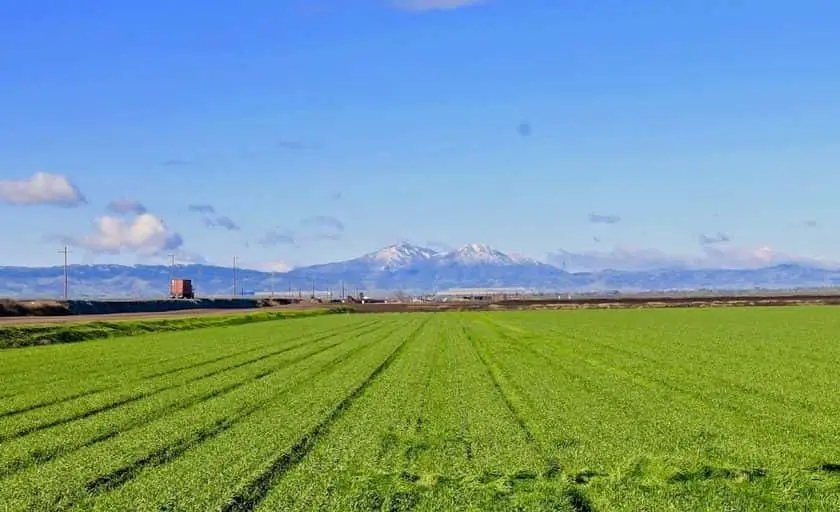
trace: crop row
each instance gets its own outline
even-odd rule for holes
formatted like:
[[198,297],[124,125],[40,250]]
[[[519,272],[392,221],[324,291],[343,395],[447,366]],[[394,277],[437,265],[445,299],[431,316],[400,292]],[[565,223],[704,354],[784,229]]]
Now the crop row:
[[15,362],[35,368],[40,358],[52,374],[22,376],[28,387],[9,381],[22,373],[0,368],[0,381],[21,391],[0,401],[0,501],[10,510],[438,510],[603,510],[788,509],[833,510],[840,508],[840,429],[836,369],[840,347],[833,339],[840,322],[831,308],[463,313],[326,317],[207,331],[199,338],[182,333],[102,342],[101,363],[82,365],[85,357],[94,362],[98,342],[12,351]]

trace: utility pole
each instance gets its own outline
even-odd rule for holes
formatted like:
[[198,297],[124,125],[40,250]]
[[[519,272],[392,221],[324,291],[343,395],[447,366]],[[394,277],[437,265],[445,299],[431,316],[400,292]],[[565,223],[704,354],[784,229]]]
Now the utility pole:
[[313,277],[312,282],[312,297],[314,300],[316,291],[315,288],[315,280]]
[[341,292],[340,299],[343,301],[345,298],[345,287],[344,282],[345,281],[341,280]]
[[274,270],[272,267],[271,274],[271,292],[270,294],[271,298],[274,298],[275,283],[274,282]]
[[64,246],[63,250],[59,251],[58,252],[64,255],[63,274],[63,294],[64,300],[68,300],[69,296],[68,287],[68,255],[70,251],[67,246]]
[[170,274],[170,280],[169,278],[170,284],[170,293],[172,290],[172,283],[174,280],[174,271],[175,257],[174,253],[170,253],[168,254],[169,258]]
[[233,296],[235,297],[237,294],[237,270],[236,268],[237,258],[235,255],[233,258]]

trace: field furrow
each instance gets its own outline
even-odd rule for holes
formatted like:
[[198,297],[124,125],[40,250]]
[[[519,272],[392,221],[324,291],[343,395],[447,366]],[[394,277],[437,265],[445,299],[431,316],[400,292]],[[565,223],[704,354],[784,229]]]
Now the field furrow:
[[[288,356],[276,359],[262,359],[259,363],[190,383],[189,387],[172,389],[123,407],[115,408],[94,418],[88,416],[85,420],[62,424],[64,428],[40,431],[38,438],[17,439],[0,444],[0,478],[33,464],[43,463],[79,448],[90,446],[139,427],[157,419],[202,402],[223,396],[251,383],[267,377],[291,365],[305,360],[346,342],[340,334],[313,337],[309,342],[284,352]],[[370,328],[361,331],[353,330],[345,334],[370,334]]]
[[840,510],[840,400],[838,379],[840,316],[830,306],[797,308],[538,311],[338,315],[118,339],[0,351],[0,510],[354,511],[529,511]]
[[[61,425],[80,420],[112,410],[127,404],[135,403],[163,392],[192,384],[240,368],[264,362],[308,344],[330,338],[333,334],[326,334],[302,341],[286,342],[278,345],[282,348],[264,349],[255,355],[249,354],[244,359],[228,361],[218,361],[208,366],[202,365],[181,373],[176,377],[172,376],[145,381],[140,384],[131,383],[93,395],[88,395],[76,401],[62,403],[61,407],[37,409],[26,414],[0,420],[0,442],[12,440]],[[366,332],[360,331],[362,335]]]
[[[332,322],[303,324],[296,329],[282,328],[272,331],[272,336],[264,336],[267,327],[260,325],[204,330],[198,343],[181,343],[186,333],[170,333],[144,337],[92,342],[80,345],[78,350],[84,352],[82,358],[73,353],[74,346],[60,345],[9,351],[3,355],[9,366],[27,369],[26,378],[9,378],[10,398],[0,402],[0,418],[70,401],[116,387],[200,368],[244,356],[251,353],[278,348],[278,340],[290,343],[304,339],[312,332],[337,333],[348,328],[348,321],[333,323],[341,318],[331,318]],[[40,352],[40,360],[32,360],[32,351]],[[366,320],[355,318],[350,322],[364,324]],[[69,353],[74,355],[73,360],[66,361],[64,356]],[[166,350],[157,350],[156,346],[164,346]],[[33,389],[32,383],[37,383],[37,388]],[[300,319],[305,322],[311,319]]]
[[[259,409],[221,434],[193,447],[181,457],[161,466],[148,468],[137,479],[89,504],[97,509],[106,510],[137,507],[184,507],[204,510],[218,508],[233,503],[236,496],[242,496],[245,489],[254,489],[256,496],[261,492],[253,483],[262,481],[278,468],[278,461],[294,460],[295,448],[342,403],[355,387],[366,380],[400,344],[412,326],[399,323],[384,323],[385,331],[380,335],[361,338],[351,342],[355,347],[346,357],[322,368],[317,377],[298,384],[287,392],[260,403]],[[207,486],[207,492],[196,497],[187,491],[200,482]],[[232,459],[224,446],[248,446]],[[185,488],[172,489],[172,478],[177,478]]]

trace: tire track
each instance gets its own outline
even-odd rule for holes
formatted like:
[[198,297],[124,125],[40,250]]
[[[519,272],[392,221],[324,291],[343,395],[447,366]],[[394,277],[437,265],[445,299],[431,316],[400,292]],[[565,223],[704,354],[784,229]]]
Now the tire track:
[[[151,391],[137,394],[122,398],[108,404],[103,405],[78,414],[30,426],[0,437],[0,443],[16,439],[51,428],[87,418],[155,395],[169,390],[174,389],[239,368],[282,354],[312,343],[316,343],[341,334],[334,333],[309,340],[250,359],[232,366],[216,370],[188,379],[183,382],[167,385]],[[369,334],[379,328],[378,324],[371,329],[358,333],[362,335]],[[343,334],[351,334],[352,332]]]
[[[649,372],[645,373],[638,370],[611,366],[607,364],[600,364],[571,352],[563,356],[592,368],[600,373],[612,373],[621,377],[634,386],[644,386],[655,390],[659,393],[666,393],[670,401],[680,401],[694,408],[701,407],[706,410],[715,411],[723,410],[740,418],[746,414],[759,421],[764,417],[764,410],[754,404],[733,403],[726,401],[714,401],[699,388],[684,385],[687,381],[675,382]],[[674,366],[670,361],[661,361],[655,358],[610,345],[595,338],[589,339],[579,335],[551,329],[547,334],[564,339],[590,343],[612,353],[618,354],[627,359],[637,359],[654,364],[659,367],[669,367],[678,372],[682,371],[682,367]],[[527,344],[523,344],[504,333],[498,333],[505,339],[545,360],[554,368],[558,369],[582,385],[583,390],[612,399],[619,395],[595,384],[592,380],[570,372],[550,356],[538,351]],[[802,435],[815,442],[823,442],[822,434],[802,422],[776,417],[776,421],[783,421],[792,429],[798,430]],[[738,389],[732,382],[711,376],[709,379],[734,389]],[[488,320],[486,322],[504,330],[504,326]],[[763,393],[763,397],[774,403],[780,403]],[[748,395],[748,388],[741,391],[743,396]]]
[[[514,403],[514,394],[508,391],[502,383],[502,372],[498,370],[495,363],[479,349],[479,344],[470,332],[466,329],[466,335],[489,377],[495,390],[500,397],[529,444],[533,446],[536,452],[543,460],[544,467],[543,476],[547,478],[554,478],[562,472],[562,468],[558,459],[547,455],[548,451],[530,427],[524,415]],[[505,335],[496,331],[502,338],[518,346],[516,341]]]
[[[458,441],[464,445],[464,455],[467,462],[471,463],[473,458],[473,449],[469,434],[470,430],[469,421],[465,407],[460,407],[459,410],[461,424]],[[460,361],[458,357],[458,351],[456,347],[453,354],[457,379],[456,382],[456,394],[459,398],[459,402],[466,403],[462,383],[462,377],[463,373],[461,370]],[[467,334],[461,325],[462,334]]]
[[430,321],[431,317],[427,317],[410,335],[403,340],[381,364],[376,367],[370,375],[347,395],[341,401],[326,417],[297,441],[290,450],[273,460],[267,469],[236,493],[226,505],[221,508],[222,512],[242,512],[251,511],[263,501],[268,493],[285,474],[303,460],[319,440],[327,434],[330,428],[361,395],[368,389],[381,373],[388,369],[393,362],[402,352],[409,343],[417,338],[425,325]]
[[[247,353],[260,350],[265,349],[268,344],[266,344],[233,354],[222,356],[196,364],[188,365],[149,375],[137,380],[148,380],[178,372],[184,370],[197,368],[205,365],[214,363],[225,359],[232,358],[243,355]],[[358,325],[352,326],[343,325],[336,328],[327,330],[322,334],[340,334],[346,332],[351,332],[356,328],[362,328],[379,323],[376,321],[368,321]],[[303,334],[283,341],[292,342],[305,338],[312,334]]]
[[[481,361],[497,392],[502,399],[515,421],[523,433],[527,442],[532,445],[543,461],[545,466],[543,477],[552,479],[563,474],[562,466],[557,458],[547,456],[547,451],[538,438],[534,435],[525,418],[514,403],[513,397],[502,384],[500,377],[501,372],[492,361],[479,350],[478,343],[468,330],[467,335],[473,348]],[[563,493],[569,504],[574,512],[595,512],[595,507],[585,491],[575,484],[582,484],[587,483],[589,479],[581,479],[580,475],[574,476],[564,475],[570,485]],[[510,337],[496,331],[502,338],[515,343]],[[606,476],[600,474],[591,476]]]
[[[172,442],[132,462],[103,475],[93,478],[83,485],[86,496],[93,496],[114,490],[131,481],[143,471],[172,462],[190,450],[230,429],[260,411],[268,404],[307,385],[310,381],[337,367],[360,352],[386,339],[399,329],[399,326],[383,336],[362,344],[331,360],[311,375],[289,387],[251,405],[242,407],[228,416],[217,419],[211,424]],[[62,508],[69,509],[77,505],[78,501],[72,500]]]
[[426,410],[428,401],[428,392],[430,388],[432,380],[432,376],[437,366],[439,358],[440,352],[439,350],[434,350],[432,359],[423,388],[420,401],[418,408],[418,413],[415,426],[415,434],[420,434],[423,429],[423,415]]
[[139,421],[121,425],[109,431],[95,436],[78,445],[67,445],[51,450],[34,452],[31,459],[18,459],[13,461],[4,468],[0,468],[0,479],[4,478],[34,465],[40,465],[60,457],[97,444],[150,423],[165,416],[232,392],[255,381],[259,381],[300,362],[323,353],[344,343],[344,341],[340,341],[321,348],[315,351],[284,362],[280,365],[271,369],[243,379],[220,388],[198,396],[186,401],[165,407]]
[[[66,397],[45,400],[34,404],[0,412],[0,419],[18,415],[51,406],[70,402],[74,400],[109,390],[107,387],[98,387],[92,389],[79,392]],[[218,362],[227,359],[238,357],[248,353],[265,349],[269,345],[267,344],[234,353],[217,357],[212,359],[189,365],[180,366],[180,367],[156,373],[127,381],[124,384],[149,380],[179,372],[184,370],[193,369]],[[290,342],[297,341],[311,335],[309,334],[299,335],[285,341]],[[327,331],[334,334],[340,334],[348,326],[341,326],[341,328]],[[367,322],[361,325],[368,326],[377,322]],[[0,436],[1,443],[4,436]]]

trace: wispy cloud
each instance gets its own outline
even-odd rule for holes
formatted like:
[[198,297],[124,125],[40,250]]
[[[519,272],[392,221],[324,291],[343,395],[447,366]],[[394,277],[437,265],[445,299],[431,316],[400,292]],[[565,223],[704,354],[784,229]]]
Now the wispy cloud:
[[191,204],[187,207],[190,212],[205,214],[214,214],[216,210],[212,205],[206,204]]
[[202,218],[202,221],[206,227],[211,228],[215,228],[217,227],[231,231],[238,231],[241,229],[239,225],[229,217],[225,216],[213,217],[206,216]]
[[292,233],[275,230],[270,230],[264,234],[262,238],[257,242],[261,245],[267,247],[282,245],[291,245],[295,244],[295,238]]
[[106,209],[112,213],[119,215],[135,214],[139,215],[147,212],[146,207],[137,201],[138,200],[127,198],[121,198],[110,201],[106,207]]
[[548,262],[558,266],[565,265],[569,271],[594,271],[607,269],[622,270],[687,269],[738,269],[761,268],[786,263],[798,263],[818,265],[833,265],[834,263],[821,259],[802,256],[778,251],[766,246],[754,248],[726,246],[703,246],[699,253],[689,254],[668,253],[659,249],[628,246],[619,246],[607,251],[595,251],[575,252],[560,250],[547,256]]
[[720,232],[712,235],[701,234],[699,238],[700,244],[705,245],[712,245],[716,244],[727,243],[731,241],[731,238],[727,234]]
[[619,223],[621,221],[621,217],[617,215],[613,214],[603,214],[591,213],[587,216],[590,223],[615,224]]
[[76,207],[87,203],[87,199],[73,183],[66,177],[62,175],[42,172],[37,172],[28,178],[17,180],[0,180],[0,202],[15,205],[47,205],[63,207]]
[[217,227],[231,231],[238,231],[241,229],[239,225],[228,216],[221,215],[219,216],[213,216],[216,212],[216,208],[209,204],[191,204],[187,207],[190,212],[198,213],[202,215],[201,221],[207,228],[215,228]]
[[415,11],[442,10],[455,9],[473,6],[490,2],[487,0],[392,0],[392,5],[397,8],[407,10]]
[[292,150],[302,150],[307,149],[315,147],[303,141],[294,139],[282,139],[277,142],[278,147],[285,149]]
[[319,215],[305,218],[301,222],[302,226],[310,228],[325,228],[334,230],[340,232],[345,232],[345,225],[338,219],[331,216]]
[[161,163],[162,166],[185,166],[189,165],[189,161],[181,159],[170,159],[162,162]]

